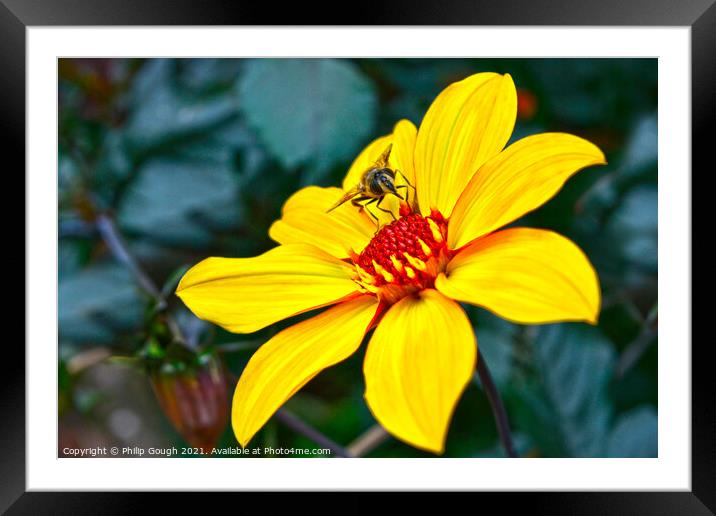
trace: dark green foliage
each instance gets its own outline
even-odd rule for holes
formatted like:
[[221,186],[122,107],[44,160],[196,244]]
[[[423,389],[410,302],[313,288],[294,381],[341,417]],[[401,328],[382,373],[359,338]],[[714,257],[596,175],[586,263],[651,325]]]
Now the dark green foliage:
[[539,373],[516,387],[515,401],[521,404],[515,411],[516,422],[521,429],[540,428],[539,432],[532,432],[535,440],[546,456],[602,457],[612,414],[607,388],[613,373],[615,354],[611,345],[598,329],[576,324],[542,326],[531,341],[533,366]]
[[377,105],[375,90],[371,82],[364,77],[350,61],[319,59],[261,59],[249,61],[238,88],[241,108],[250,126],[254,128],[268,149],[287,168],[304,166],[307,182],[320,182],[322,173],[335,164],[352,160],[363,142],[370,137],[374,128]]

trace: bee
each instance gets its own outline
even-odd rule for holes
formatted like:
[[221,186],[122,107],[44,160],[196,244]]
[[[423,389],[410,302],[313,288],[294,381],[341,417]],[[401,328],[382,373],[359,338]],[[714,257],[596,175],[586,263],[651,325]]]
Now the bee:
[[[406,198],[408,191],[408,187],[415,189],[399,170],[390,168],[388,162],[392,148],[391,143],[372,166],[364,171],[357,185],[348,190],[338,202],[325,212],[331,212],[348,201],[362,211],[369,205],[375,203],[378,209],[390,214],[395,220],[395,216],[392,211],[381,207],[381,203],[386,195],[394,195],[402,200],[408,200],[397,191],[401,189],[406,189]],[[395,185],[396,174],[402,175],[407,185]],[[376,221],[376,225],[380,224],[377,217],[367,209],[366,210]]]

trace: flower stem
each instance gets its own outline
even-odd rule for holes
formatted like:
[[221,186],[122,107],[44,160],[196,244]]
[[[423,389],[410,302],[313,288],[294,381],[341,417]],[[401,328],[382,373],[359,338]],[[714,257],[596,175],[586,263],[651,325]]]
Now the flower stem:
[[330,449],[337,457],[347,458],[354,457],[351,453],[315,429],[284,409],[279,409],[275,415],[276,419],[280,421],[295,432],[304,436],[321,446]]
[[98,230],[103,240],[116,259],[130,271],[144,291],[148,294],[156,301],[158,305],[163,305],[165,301],[157,287],[149,277],[142,269],[129,251],[113,220],[106,215],[102,214],[97,217],[96,224]]
[[[95,221],[97,229],[102,239],[116,260],[129,270],[145,293],[149,295],[155,302],[158,310],[163,310],[167,304],[166,300],[160,290],[145,271],[141,267],[129,250],[113,219],[104,214],[99,214]],[[174,319],[167,314],[166,321],[175,341],[185,346],[192,346],[185,337]]]
[[348,452],[357,457],[365,456],[381,444],[387,440],[390,436],[383,428],[380,424],[376,424],[363,433],[348,446]]
[[508,457],[513,458],[518,457],[514,447],[506,411],[501,398],[490,373],[486,362],[484,358],[478,350],[477,370],[477,374],[479,378],[492,409],[501,443]]
[[655,338],[658,334],[657,322],[658,320],[658,307],[654,306],[642,324],[642,328],[635,340],[625,347],[621,355],[615,368],[614,377],[617,379],[621,379],[636,365],[647,350],[655,342]]

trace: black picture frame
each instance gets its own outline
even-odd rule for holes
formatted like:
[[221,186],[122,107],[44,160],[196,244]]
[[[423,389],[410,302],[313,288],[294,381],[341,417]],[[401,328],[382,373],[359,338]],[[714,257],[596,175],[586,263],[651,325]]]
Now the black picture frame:
[[[25,37],[27,27],[53,25],[277,25],[303,23],[315,25],[320,21],[334,25],[578,25],[646,25],[691,27],[692,113],[692,168],[707,172],[707,157],[712,144],[706,129],[715,122],[716,48],[716,0],[615,0],[558,2],[553,0],[503,0],[499,1],[457,0],[449,3],[384,1],[347,5],[337,2],[335,13],[303,3],[277,8],[267,3],[179,0],[171,1],[145,0],[0,0],[0,53],[3,73],[1,103],[4,155],[17,157],[16,169],[25,166]],[[713,514],[716,509],[716,427],[711,396],[716,384],[706,354],[711,343],[692,340],[692,491],[688,492],[476,494],[484,502],[489,497],[507,512],[524,508],[532,512],[548,514]],[[15,340],[6,339],[0,400],[0,510],[12,514],[119,514],[143,508],[140,493],[25,493],[25,353]],[[175,506],[190,510],[185,495],[169,493],[160,495],[163,508],[168,512]],[[360,511],[370,510],[373,503],[362,498],[346,505]],[[20,255],[16,253],[7,267],[20,268]],[[246,508],[254,504],[253,495],[241,494]],[[692,211],[693,225],[706,220]],[[682,346],[690,343],[663,343]],[[337,12],[345,14],[339,21]],[[215,497],[211,506],[218,507]],[[411,499],[420,503],[421,497]]]

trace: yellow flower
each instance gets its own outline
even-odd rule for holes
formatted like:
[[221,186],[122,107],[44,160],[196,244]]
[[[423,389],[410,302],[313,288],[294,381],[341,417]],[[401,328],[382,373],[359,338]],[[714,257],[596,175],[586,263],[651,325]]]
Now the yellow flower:
[[[568,239],[551,231],[518,227],[498,230],[552,198],[572,174],[587,166],[606,163],[602,152],[592,143],[568,134],[548,133],[525,137],[504,149],[514,127],[517,105],[515,86],[510,76],[482,72],[450,85],[433,101],[418,130],[407,119],[397,123],[392,134],[374,140],[354,161],[341,188],[306,187],[293,195],[284,205],[281,219],[272,224],[269,235],[282,245],[254,258],[208,258],[187,271],[176,292],[196,315],[237,333],[253,332],[282,319],[321,307],[333,306],[318,315],[283,330],[257,350],[243,372],[233,397],[232,424],[238,441],[244,447],[275,411],[321,370],[343,360],[356,351],[368,330],[375,328],[365,356],[366,401],[373,415],[389,433],[416,447],[442,454],[451,415],[475,368],[477,348],[472,326],[457,301],[478,305],[519,324],[576,321],[596,322],[601,304],[598,277],[584,253]],[[416,189],[409,205],[390,195],[384,203],[398,219],[378,211],[382,223],[379,232],[369,216],[348,203],[331,212],[325,213],[379,157],[391,143],[390,167],[399,170]]]

